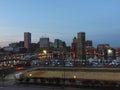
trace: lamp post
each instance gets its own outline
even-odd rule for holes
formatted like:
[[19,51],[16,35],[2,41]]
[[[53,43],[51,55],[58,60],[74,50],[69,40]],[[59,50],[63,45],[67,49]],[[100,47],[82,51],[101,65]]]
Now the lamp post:
[[47,57],[47,50],[43,50],[43,54],[45,55],[45,60]]
[[108,49],[107,54],[108,54],[108,58],[114,59],[113,58],[113,53],[112,49]]
[[47,54],[47,51],[45,50],[42,51],[44,52],[42,53]]

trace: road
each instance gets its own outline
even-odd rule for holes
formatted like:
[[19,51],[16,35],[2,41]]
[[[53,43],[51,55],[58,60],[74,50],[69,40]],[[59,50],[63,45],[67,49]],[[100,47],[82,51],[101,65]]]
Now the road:
[[[18,84],[15,82],[15,78],[14,78],[15,73],[17,73],[19,72],[16,72],[12,74],[10,74],[7,76],[6,76],[4,80],[0,80],[0,90],[39,90],[37,89],[42,90],[103,90],[103,89],[98,89],[100,88],[94,89],[78,88],[64,87],[63,89],[63,86],[58,87],[60,86],[55,87],[57,86],[42,86],[39,84],[40,85],[28,84]],[[114,88],[110,89],[106,88],[108,89],[104,89],[105,90],[120,90],[120,88],[118,89]],[[105,73],[104,71],[103,75]],[[83,78],[83,75],[82,76]]]
[[[60,86],[46,86],[38,85],[24,84],[17,84],[15,81],[14,75],[16,73],[11,74],[6,77],[5,78],[4,80],[0,80],[0,90],[95,90],[97,89],[93,89],[79,88],[66,87]],[[101,90],[99,89],[98,89],[96,90]]]
[[[3,87],[5,86],[1,87],[0,86],[0,90],[103,90],[101,89],[92,89],[78,88],[69,88],[55,87],[41,86],[37,87],[39,86],[9,86],[5,87],[7,86]],[[106,88],[106,90],[107,90],[107,89]]]

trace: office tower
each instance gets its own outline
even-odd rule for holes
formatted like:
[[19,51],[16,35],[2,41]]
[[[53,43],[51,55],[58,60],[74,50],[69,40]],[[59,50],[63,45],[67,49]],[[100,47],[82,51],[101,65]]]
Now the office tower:
[[29,32],[25,32],[24,35],[24,47],[28,49],[30,49],[31,45],[31,33]]
[[72,55],[73,58],[75,58],[77,57],[77,38],[75,37],[74,36],[73,41],[71,45]]
[[86,36],[85,38],[85,32],[78,32],[77,37],[77,54],[78,58],[85,59],[86,59],[86,48],[85,44],[86,38],[85,40]]
[[44,48],[48,49],[50,45],[49,38],[47,37],[44,37],[40,38],[40,48]]
[[54,42],[54,47],[57,48],[61,49],[66,47],[66,43],[63,41],[59,39],[55,39]]
[[86,43],[86,59],[92,58],[94,56],[93,53],[93,47],[92,40],[87,40]]
[[91,46],[92,48],[93,45],[92,40],[87,40],[86,42],[86,46]]
[[108,44],[99,44],[97,45],[97,49],[98,57],[100,57],[102,59],[107,59],[107,51],[110,47],[110,45]]

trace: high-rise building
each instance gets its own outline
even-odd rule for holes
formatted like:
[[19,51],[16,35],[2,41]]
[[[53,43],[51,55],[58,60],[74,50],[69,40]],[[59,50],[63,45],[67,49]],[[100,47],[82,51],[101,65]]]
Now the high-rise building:
[[87,40],[86,43],[86,59],[92,58],[94,56],[93,53],[94,52],[93,47],[92,40]]
[[30,49],[31,45],[31,33],[29,32],[25,32],[24,35],[24,47],[28,49]]
[[66,47],[66,43],[63,41],[59,39],[55,39],[54,43],[54,47],[57,48],[61,49],[62,48]]
[[77,56],[77,38],[75,37],[74,36],[73,41],[71,46],[72,56],[74,58],[78,57]]
[[99,57],[103,59],[103,60],[108,58],[107,54],[107,50],[111,47],[110,46],[109,44],[98,44],[97,47],[97,52]]
[[66,43],[63,41],[59,39],[55,39],[54,42],[54,48],[53,57],[56,58],[65,58],[67,53],[65,52],[67,51],[66,47]]
[[43,37],[41,38],[40,39],[40,48],[49,48],[50,44],[49,39],[48,37]]
[[93,45],[92,40],[87,40],[86,42],[86,46],[92,46]]
[[79,58],[86,59],[86,51],[85,40],[86,42],[85,32],[78,32],[77,37],[77,55]]

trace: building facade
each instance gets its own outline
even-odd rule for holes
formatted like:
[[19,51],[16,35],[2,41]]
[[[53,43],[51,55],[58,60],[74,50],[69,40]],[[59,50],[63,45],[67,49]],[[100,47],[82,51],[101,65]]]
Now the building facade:
[[31,45],[31,33],[29,32],[25,32],[24,35],[24,47],[28,49],[30,49]]
[[48,49],[50,45],[50,42],[48,37],[44,37],[40,38],[40,48],[44,48]]
[[71,47],[72,58],[77,58],[77,38],[75,37],[74,36]]
[[67,54],[66,43],[63,41],[59,39],[55,39],[54,42],[54,48],[53,57],[56,58],[65,58]]
[[110,45],[108,44],[98,44],[97,47],[97,53],[98,57],[99,57],[104,60],[105,58],[106,60],[108,56],[107,55],[107,51],[110,47]]
[[92,40],[87,40],[86,43],[86,59],[92,58],[94,56],[93,53],[94,53]]
[[86,59],[86,48],[85,43],[86,39],[85,32],[78,32],[77,37],[77,54],[78,58],[85,59]]
[[19,43],[19,47],[24,47],[24,41],[20,41]]
[[54,48],[58,48],[61,49],[65,47],[66,47],[66,43],[63,41],[59,39],[55,39],[54,42]]

